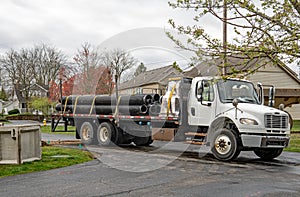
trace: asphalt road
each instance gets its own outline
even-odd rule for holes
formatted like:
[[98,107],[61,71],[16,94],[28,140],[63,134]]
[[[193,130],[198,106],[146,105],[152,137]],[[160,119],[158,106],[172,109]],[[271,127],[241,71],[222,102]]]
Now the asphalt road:
[[[230,162],[221,162],[216,160],[210,155],[205,154],[205,150],[201,150],[195,147],[187,147],[174,143],[169,144],[165,143],[155,142],[153,146],[145,148],[139,148],[132,146],[128,146],[120,148],[116,147],[105,148],[97,146],[90,146],[86,148],[90,151],[93,152],[98,159],[82,164],[64,168],[41,172],[19,175],[0,179],[0,196],[120,196],[173,196],[230,197],[252,197],[256,196],[273,197],[296,197],[300,196],[300,154],[294,153],[285,153],[276,160],[269,162],[264,162],[260,160],[251,153],[243,153],[236,161]],[[181,152],[186,149],[184,153]]]

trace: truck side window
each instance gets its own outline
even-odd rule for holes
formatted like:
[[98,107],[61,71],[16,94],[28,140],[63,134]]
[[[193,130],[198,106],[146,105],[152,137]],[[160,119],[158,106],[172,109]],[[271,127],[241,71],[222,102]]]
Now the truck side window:
[[214,94],[213,85],[211,81],[203,81],[203,88],[202,97],[203,101],[208,101],[210,102],[214,100]]
[[199,98],[200,98],[202,94],[202,90],[201,81],[199,81],[198,83],[197,81],[196,89],[197,87],[196,93],[196,97]]

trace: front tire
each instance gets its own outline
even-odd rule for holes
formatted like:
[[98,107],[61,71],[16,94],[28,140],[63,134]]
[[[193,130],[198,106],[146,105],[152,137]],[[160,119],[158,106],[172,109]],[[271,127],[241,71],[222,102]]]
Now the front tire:
[[258,149],[254,150],[254,153],[263,160],[266,161],[272,160],[273,159],[277,157],[282,153],[283,149],[284,148],[260,148],[262,149]]
[[217,131],[215,136],[213,137],[212,144],[212,149],[211,149],[213,154],[218,160],[225,161],[229,161],[234,159],[240,154],[240,150],[238,146],[238,141],[236,136],[233,132],[233,131],[223,128],[221,130]]
[[151,136],[147,136],[149,137],[135,137],[133,141],[134,142],[136,146],[149,146],[153,141]]

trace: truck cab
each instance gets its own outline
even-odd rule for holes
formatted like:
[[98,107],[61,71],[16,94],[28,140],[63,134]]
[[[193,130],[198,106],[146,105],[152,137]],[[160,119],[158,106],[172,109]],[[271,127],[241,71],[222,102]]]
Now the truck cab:
[[[189,80],[185,79],[170,80],[168,91],[164,97],[161,108],[162,115],[171,115],[178,116],[181,121],[179,121],[179,130],[189,137],[189,142],[195,144],[200,141],[207,146],[210,146],[211,151],[217,159],[226,161],[231,160],[237,157],[241,151],[253,151],[256,155],[265,160],[270,160],[280,155],[284,147],[288,146],[290,133],[289,120],[289,115],[285,112],[268,106],[264,106],[262,85],[257,88],[249,81],[237,79],[225,79],[209,77],[197,77]],[[185,83],[190,85],[185,85],[185,89],[183,87]],[[185,90],[188,86],[190,90]]]

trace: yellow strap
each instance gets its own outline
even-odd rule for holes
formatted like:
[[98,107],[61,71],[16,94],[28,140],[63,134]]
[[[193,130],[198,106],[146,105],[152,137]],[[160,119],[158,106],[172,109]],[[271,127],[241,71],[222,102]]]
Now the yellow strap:
[[77,96],[75,102],[73,114],[75,114],[76,110],[77,103],[78,99],[80,96]]
[[69,96],[67,96],[66,99],[64,107],[63,113],[64,115],[66,110],[67,104],[67,103]]
[[93,100],[90,111],[89,115],[91,115],[93,107],[94,107],[95,101],[95,100],[97,96],[94,96]]
[[176,84],[173,85],[175,86],[173,86],[168,99],[167,114],[168,117],[170,110],[172,114],[171,101],[172,97],[175,90]]

